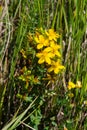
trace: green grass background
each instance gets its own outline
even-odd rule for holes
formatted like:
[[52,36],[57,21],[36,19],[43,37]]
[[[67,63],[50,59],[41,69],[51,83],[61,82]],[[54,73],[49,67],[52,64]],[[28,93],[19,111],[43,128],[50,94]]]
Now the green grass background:
[[[0,125],[3,130],[23,129],[24,130],[32,129],[39,130],[41,129],[46,130],[63,130],[65,125],[68,130],[87,130],[87,102],[86,104],[87,98],[87,0],[12,0],[6,1],[8,0],[2,0],[0,3]],[[48,95],[53,95],[50,97],[45,95],[42,89],[37,90],[43,94],[39,96],[36,92],[36,88],[34,88],[30,95],[28,95],[30,102],[25,102],[20,99],[16,97],[17,92],[21,91],[20,88],[20,82],[18,87],[16,84],[17,80],[15,78],[15,73],[21,66],[17,63],[20,58],[20,51],[23,47],[27,50],[29,44],[27,38],[28,33],[34,33],[36,28],[40,28],[47,29],[52,28],[61,35],[60,41],[59,41],[62,47],[61,51],[62,57],[62,62],[66,69],[62,75],[58,75],[55,85],[56,96],[55,96],[47,90]],[[67,84],[69,80],[75,82],[79,80],[82,82],[82,88],[80,89],[73,90],[74,96],[72,99],[67,96]],[[46,96],[44,102],[43,100],[43,96]],[[50,103],[50,108],[48,107]],[[42,86],[44,87],[44,83]],[[46,107],[46,103],[48,104]],[[74,104],[74,106],[71,105]]]

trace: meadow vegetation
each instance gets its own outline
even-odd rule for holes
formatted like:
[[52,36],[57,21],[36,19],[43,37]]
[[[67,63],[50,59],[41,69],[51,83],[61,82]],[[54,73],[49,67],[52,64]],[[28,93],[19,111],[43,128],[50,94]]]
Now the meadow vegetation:
[[5,130],[43,130],[87,130],[87,0],[2,0],[0,3],[0,129]]

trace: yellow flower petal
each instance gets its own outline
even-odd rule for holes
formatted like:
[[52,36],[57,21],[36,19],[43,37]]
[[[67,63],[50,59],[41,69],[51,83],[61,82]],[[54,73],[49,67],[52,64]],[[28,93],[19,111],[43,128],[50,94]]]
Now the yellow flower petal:
[[70,91],[73,87],[74,89],[76,85],[72,82],[70,82],[72,81],[68,82],[68,88]]
[[49,40],[53,40],[57,41],[57,37],[58,38],[61,36],[55,32],[54,31],[53,29],[49,29],[47,33],[47,31],[45,31],[46,34],[49,38]]
[[55,68],[54,71],[55,74],[58,74],[59,70],[58,68]]
[[43,48],[43,44],[38,44],[37,47],[37,49],[39,49]]
[[47,39],[45,39],[44,44],[44,46],[49,46],[49,40]]
[[59,57],[61,57],[61,56],[60,52],[56,51],[55,54],[56,55]]
[[49,52],[51,51],[51,47],[48,47],[44,49],[44,51]]
[[42,53],[38,53],[37,52],[36,57],[40,58],[42,55]]
[[51,64],[51,59],[48,57],[46,57],[46,63]]
[[44,63],[44,59],[42,58],[41,57],[38,61],[39,65],[40,64]]
[[51,68],[48,68],[48,72],[52,72],[53,71],[53,67],[49,67]]
[[39,41],[38,37],[36,37],[34,38],[35,42],[39,43]]

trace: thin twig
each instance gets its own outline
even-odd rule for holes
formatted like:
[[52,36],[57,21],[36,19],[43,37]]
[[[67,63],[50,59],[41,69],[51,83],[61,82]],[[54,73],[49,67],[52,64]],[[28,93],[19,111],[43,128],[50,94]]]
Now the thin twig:
[[23,122],[20,123],[22,124],[29,128],[33,130],[37,130],[33,128],[27,124]]

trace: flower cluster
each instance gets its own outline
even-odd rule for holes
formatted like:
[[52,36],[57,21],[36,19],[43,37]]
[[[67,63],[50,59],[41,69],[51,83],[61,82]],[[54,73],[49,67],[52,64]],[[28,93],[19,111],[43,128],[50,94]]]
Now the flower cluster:
[[80,81],[76,81],[78,82],[75,84],[74,83],[70,81],[69,83],[68,81],[68,89],[70,90],[74,88],[81,88],[82,86]]
[[43,28],[41,31],[36,32],[35,36],[34,37],[35,42],[37,47],[37,51],[36,56],[37,57],[39,58],[38,63],[41,64],[45,63],[48,67],[48,69],[47,69],[49,73],[51,72],[55,72],[53,73],[57,74],[62,70],[66,68],[61,64],[61,56],[60,52],[61,46],[57,44],[57,40],[60,36],[60,35],[56,33],[53,29],[45,30],[44,32]]

